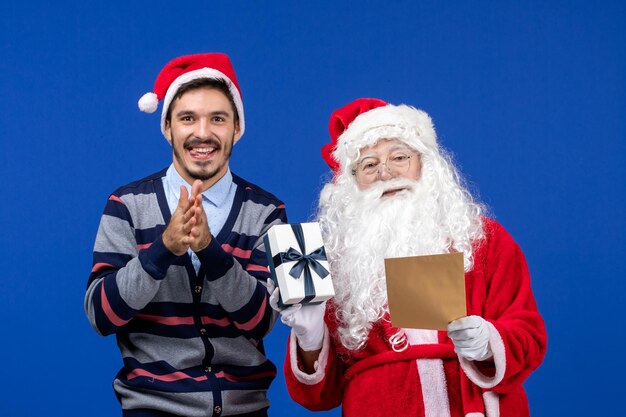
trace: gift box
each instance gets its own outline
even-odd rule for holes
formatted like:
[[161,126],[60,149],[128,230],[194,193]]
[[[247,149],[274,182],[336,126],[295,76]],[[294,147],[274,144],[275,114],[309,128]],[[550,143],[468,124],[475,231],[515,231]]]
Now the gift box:
[[320,303],[334,296],[334,289],[319,225],[315,222],[308,223],[276,225],[270,228],[264,238],[266,252],[272,278],[280,290],[280,299],[278,304],[282,307],[298,303],[305,304],[311,304]]

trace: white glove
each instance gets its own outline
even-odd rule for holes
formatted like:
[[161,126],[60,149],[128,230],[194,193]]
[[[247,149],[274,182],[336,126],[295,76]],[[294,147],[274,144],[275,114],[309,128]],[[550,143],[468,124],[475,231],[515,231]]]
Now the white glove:
[[293,329],[300,347],[303,351],[313,351],[321,349],[323,342],[324,330],[325,326],[324,321],[324,317],[326,302],[314,305],[309,305],[295,304],[282,309],[277,305],[280,295],[279,290],[271,279],[267,279],[267,285],[268,291],[271,295],[269,301],[272,308],[280,313],[282,322]]
[[474,361],[482,361],[491,358],[493,354],[489,344],[490,332],[490,328],[486,320],[479,316],[468,316],[453,321],[449,323],[447,329],[449,338],[451,339],[455,347],[455,352],[466,359]]

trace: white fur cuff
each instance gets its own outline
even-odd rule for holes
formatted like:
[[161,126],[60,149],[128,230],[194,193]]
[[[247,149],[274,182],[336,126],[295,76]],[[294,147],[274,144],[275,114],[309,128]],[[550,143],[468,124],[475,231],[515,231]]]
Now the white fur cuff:
[[315,373],[311,374],[307,374],[300,369],[298,365],[298,353],[297,338],[292,328],[290,337],[289,354],[292,372],[298,381],[306,385],[315,385],[324,379],[326,366],[328,362],[329,352],[329,333],[327,328],[324,324],[324,334],[321,352],[318,358],[314,365]]
[[504,376],[506,368],[506,363],[505,348],[503,340],[501,336],[493,324],[487,321],[490,331],[489,345],[493,354],[493,358],[496,370],[494,377],[488,377],[481,373],[479,369],[475,365],[474,361],[468,360],[458,355],[458,357],[461,367],[471,381],[478,386],[485,389],[489,389],[494,387],[501,382]]

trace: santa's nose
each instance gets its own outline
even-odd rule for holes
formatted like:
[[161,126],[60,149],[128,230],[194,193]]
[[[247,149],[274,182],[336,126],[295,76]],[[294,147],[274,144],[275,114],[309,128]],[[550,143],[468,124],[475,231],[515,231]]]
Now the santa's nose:
[[386,163],[381,163],[379,166],[378,175],[380,179],[385,181],[394,178],[394,176],[387,166]]

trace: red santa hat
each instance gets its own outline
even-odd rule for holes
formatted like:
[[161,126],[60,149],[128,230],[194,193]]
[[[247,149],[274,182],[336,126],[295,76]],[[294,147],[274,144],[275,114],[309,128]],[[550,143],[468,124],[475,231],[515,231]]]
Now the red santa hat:
[[147,113],[152,113],[156,111],[159,101],[163,99],[163,105],[161,119],[161,129],[165,137],[169,140],[165,133],[165,118],[171,102],[181,85],[193,80],[202,78],[219,79],[225,80],[228,85],[234,101],[239,120],[240,138],[243,134],[245,129],[245,123],[241,91],[228,55],[221,53],[205,53],[203,54],[195,54],[178,57],[168,63],[157,76],[153,91],[145,94],[140,98],[138,105],[140,110]]
[[360,98],[333,112],[330,119],[329,126],[331,142],[323,146],[321,155],[336,175],[349,170],[358,157],[360,148],[373,145],[381,139],[398,139],[418,151],[422,151],[426,148],[437,149],[437,139],[433,124],[429,115],[423,111],[407,105],[393,105],[376,98]]

